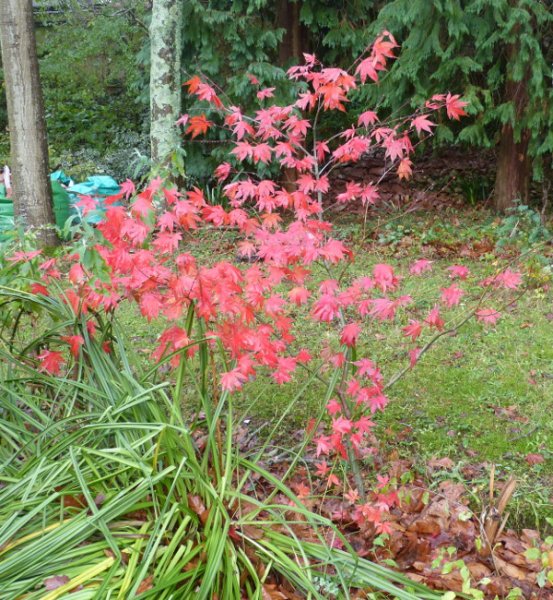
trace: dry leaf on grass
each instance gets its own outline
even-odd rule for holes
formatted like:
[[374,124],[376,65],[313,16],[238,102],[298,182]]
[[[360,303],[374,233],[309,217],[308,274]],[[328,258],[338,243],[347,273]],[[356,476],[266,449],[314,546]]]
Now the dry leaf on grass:
[[52,577],[45,579],[43,583],[47,591],[52,591],[64,585],[70,581],[69,577],[64,575],[60,576],[57,575]]
[[153,575],[151,575],[142,580],[142,581],[137,589],[137,594],[140,594],[150,590],[153,588]]
[[525,456],[525,460],[530,466],[534,466],[540,464],[542,464],[545,460],[544,456],[542,454],[536,453],[530,453]]
[[440,459],[431,459],[427,464],[430,469],[434,471],[441,470],[452,470],[455,464],[452,459],[448,457],[444,457]]

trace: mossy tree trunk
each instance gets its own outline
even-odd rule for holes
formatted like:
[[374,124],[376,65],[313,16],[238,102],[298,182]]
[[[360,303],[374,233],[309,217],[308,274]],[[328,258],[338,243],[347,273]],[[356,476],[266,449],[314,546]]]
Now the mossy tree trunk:
[[48,150],[42,90],[40,80],[31,0],[0,0],[0,41],[5,81],[10,135],[11,163],[13,175],[14,209],[16,217],[25,223],[28,228],[36,233],[40,246],[53,246],[59,243],[54,227],[54,219],[51,187],[49,177]]
[[175,123],[179,117],[181,102],[180,60],[182,45],[181,27],[182,15],[182,0],[153,0],[150,30],[151,55],[150,78],[150,139],[152,164],[164,167],[169,167],[171,163],[171,157],[180,145],[180,138],[178,129]]

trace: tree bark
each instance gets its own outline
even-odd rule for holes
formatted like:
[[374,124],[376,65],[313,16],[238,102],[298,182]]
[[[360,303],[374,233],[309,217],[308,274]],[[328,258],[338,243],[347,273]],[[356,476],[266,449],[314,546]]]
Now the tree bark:
[[[300,18],[301,0],[294,2],[290,0],[279,0],[277,6],[277,27],[285,29],[285,33],[279,45],[279,66],[285,67],[293,60],[295,64],[301,64],[303,61],[302,53],[308,51],[307,37],[305,28],[302,24]],[[291,193],[297,190],[297,180],[298,174],[296,168],[284,167],[282,170],[281,184],[285,190]]]
[[52,203],[52,194],[48,168],[48,150],[43,98],[40,82],[32,7],[32,0],[0,0],[0,41],[6,88],[13,181],[14,209],[15,215],[37,234],[38,243],[42,246],[56,245],[59,241],[54,228],[54,217]]
[[292,59],[298,61],[302,61],[302,53],[308,51],[307,32],[300,19],[301,0],[294,2],[290,0],[279,0],[277,7],[277,27],[282,28],[286,30],[279,46],[279,65],[284,66]]
[[[529,129],[523,129],[516,138],[513,123],[505,123],[502,128],[498,152],[494,199],[495,209],[499,212],[505,212],[514,205],[517,200],[527,203],[529,195],[529,187],[532,163],[528,152],[531,135]],[[529,104],[528,89],[529,69],[520,81],[514,81],[510,76],[509,64],[514,61],[519,49],[517,42],[507,46],[507,80],[505,86],[505,101],[514,103],[514,122],[523,118]]]
[[515,141],[513,127],[508,124],[503,126],[498,153],[494,199],[495,209],[502,213],[513,207],[517,200],[527,204],[529,195],[529,185],[531,170],[531,162],[528,152],[530,134],[527,130],[523,131],[519,141]]
[[152,16],[150,28],[151,57],[150,86],[150,139],[152,164],[170,168],[172,154],[177,150],[180,144],[180,138],[178,128],[175,124],[180,115],[181,103],[180,61],[182,46],[181,24],[182,18],[182,0],[154,0],[152,8]]

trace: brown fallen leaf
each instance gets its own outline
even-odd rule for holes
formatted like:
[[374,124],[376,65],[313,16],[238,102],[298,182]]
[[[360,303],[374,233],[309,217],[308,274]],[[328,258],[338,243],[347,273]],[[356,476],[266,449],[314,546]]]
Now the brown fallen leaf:
[[513,535],[501,535],[498,541],[502,542],[505,548],[512,552],[523,554],[527,550],[529,546],[523,543],[517,536]]
[[431,553],[431,547],[429,541],[426,539],[419,539],[417,535],[413,532],[406,532],[403,537],[404,545],[396,554],[396,561],[405,567],[409,567],[415,563],[427,564],[430,559]]
[[83,494],[77,495],[68,495],[62,496],[62,503],[65,508],[71,507],[76,508],[83,508],[87,506],[86,500]]
[[530,453],[525,456],[525,461],[531,466],[537,465],[542,463],[546,460],[542,454],[534,453]]
[[521,553],[514,553],[505,549],[502,551],[498,551],[497,554],[505,561],[524,569],[533,570],[539,570],[540,564],[536,561],[530,561]]
[[262,600],[285,600],[289,597],[283,593],[279,590],[275,584],[265,584],[262,588]]
[[243,535],[247,538],[255,540],[258,540],[264,537],[264,530],[259,527],[252,525],[243,525],[240,529]]
[[428,462],[428,466],[433,470],[449,470],[453,469],[455,463],[448,457],[444,457],[440,459],[432,459]]
[[490,581],[485,587],[486,592],[493,597],[504,598],[512,590],[513,586],[511,582],[508,578],[496,576],[490,577]]
[[197,514],[199,518],[202,525],[206,525],[205,524],[209,515],[209,510],[205,506],[202,500],[199,495],[188,494],[188,500],[189,506],[194,513]]
[[526,528],[522,530],[520,537],[522,541],[526,543],[530,547],[534,546],[538,546],[540,542],[540,533],[533,529],[528,529]]
[[498,556],[494,556],[494,561],[497,566],[498,570],[503,574],[507,576],[521,581],[525,581],[528,576],[528,572],[525,570],[505,561]]
[[438,488],[439,492],[451,503],[456,503],[460,502],[466,491],[464,485],[459,483],[455,483],[452,481],[444,481],[440,483]]
[[478,581],[486,577],[490,577],[492,574],[492,570],[486,565],[481,562],[467,562],[466,565],[470,572],[472,578],[476,581]]
[[142,581],[137,589],[137,594],[140,594],[150,590],[153,588],[153,575],[151,575],[147,577]]
[[432,518],[427,519],[418,519],[408,527],[407,531],[416,533],[420,534],[429,535],[434,537],[439,535],[442,528],[439,522]]
[[69,577],[65,575],[61,576],[58,575],[45,579],[43,583],[47,591],[52,591],[66,584],[70,581]]
[[505,418],[511,421],[515,421],[527,424],[529,422],[529,418],[521,415],[518,410],[518,408],[516,405],[512,405],[505,407],[493,405],[489,405],[492,409],[495,415],[501,418]]

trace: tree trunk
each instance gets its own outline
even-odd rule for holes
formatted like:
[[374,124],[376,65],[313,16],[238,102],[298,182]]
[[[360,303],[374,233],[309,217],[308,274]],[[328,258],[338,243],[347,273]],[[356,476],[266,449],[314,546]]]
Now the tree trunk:
[[[302,53],[308,51],[307,37],[305,28],[302,24],[300,18],[301,0],[294,2],[290,0],[279,0],[277,6],[277,27],[285,29],[285,33],[279,45],[279,66],[286,67],[293,58],[294,64],[301,64],[303,61]],[[296,191],[297,187],[296,183],[298,175],[296,168],[284,167],[282,171],[281,183],[284,189],[290,193]]]
[[302,53],[307,51],[306,32],[300,20],[300,11],[301,7],[300,0],[293,2],[289,0],[279,0],[277,8],[277,27],[282,28],[286,30],[279,46],[279,64],[284,67],[292,58],[297,61],[302,61]]
[[[523,129],[516,138],[513,123],[506,123],[502,128],[498,152],[494,199],[494,204],[497,211],[505,212],[514,205],[515,201],[520,200],[526,203],[528,200],[531,169],[531,161],[528,152],[531,135],[529,130]],[[519,50],[519,44],[515,42],[507,47],[507,80],[505,86],[505,101],[514,103],[514,123],[523,118],[529,104],[528,89],[529,70],[527,69],[521,81],[514,81],[510,75],[509,64],[513,62]]]
[[152,164],[170,168],[172,154],[177,150],[180,144],[179,130],[175,123],[180,116],[181,100],[180,61],[182,45],[181,27],[182,21],[182,0],[154,0],[152,8],[152,16],[150,28],[151,57],[150,76],[150,139]]
[[42,91],[40,81],[32,8],[32,0],[0,0],[0,40],[6,88],[13,181],[14,211],[17,218],[24,221],[27,226],[37,234],[38,242],[41,246],[57,245],[58,240],[54,227],[54,217],[52,203],[52,193],[48,170],[48,151]]
[[531,170],[531,163],[528,153],[530,134],[527,130],[523,131],[520,141],[516,142],[511,124],[503,125],[498,153],[494,200],[496,210],[503,213],[513,206],[517,200],[527,203],[529,194],[529,185]]

